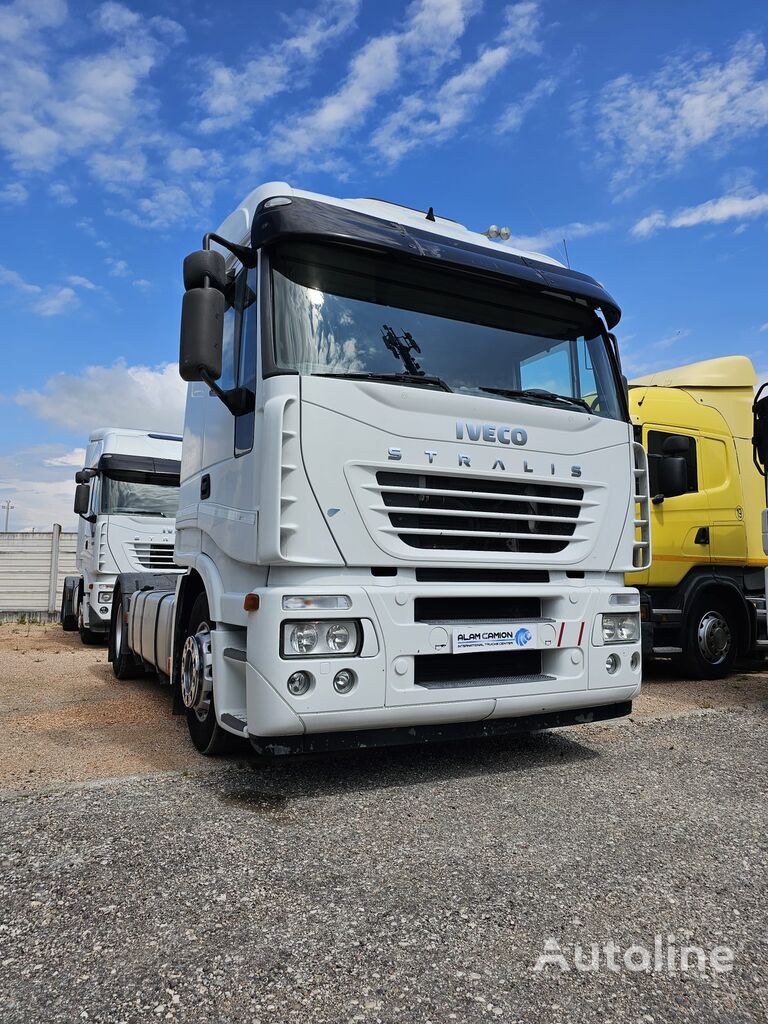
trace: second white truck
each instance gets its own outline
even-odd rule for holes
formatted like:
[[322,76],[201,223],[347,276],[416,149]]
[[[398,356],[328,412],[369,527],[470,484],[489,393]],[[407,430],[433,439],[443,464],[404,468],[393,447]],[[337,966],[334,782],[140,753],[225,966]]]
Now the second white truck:
[[116,427],[94,429],[89,438],[83,469],[77,472],[74,510],[79,516],[76,562],[79,575],[66,577],[63,589],[60,620],[66,631],[78,630],[83,644],[97,644],[107,639],[111,620],[113,591],[116,578],[121,573],[156,571],[173,574],[179,572],[174,560],[175,521],[179,492],[181,436]]
[[621,314],[601,284],[542,255],[517,251],[495,230],[477,234],[446,218],[379,201],[325,197],[276,182],[255,189],[186,262],[179,372],[188,383],[174,561],[187,569],[179,578],[153,574],[119,577],[113,603],[112,664],[119,679],[151,667],[169,679],[196,748],[211,755],[238,738],[272,754],[460,736],[480,736],[612,718],[629,713],[641,679],[639,599],[622,575],[650,560],[647,472],[643,448],[634,443],[613,329]]

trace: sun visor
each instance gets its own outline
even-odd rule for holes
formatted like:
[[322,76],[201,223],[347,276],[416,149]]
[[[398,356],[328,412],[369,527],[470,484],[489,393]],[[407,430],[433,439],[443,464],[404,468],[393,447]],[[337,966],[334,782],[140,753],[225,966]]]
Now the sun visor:
[[252,247],[258,248],[280,240],[322,240],[395,253],[486,275],[507,279],[553,296],[579,301],[602,312],[609,329],[614,328],[622,316],[619,305],[596,280],[584,274],[507,251],[500,246],[498,251],[403,224],[378,218],[352,210],[299,197],[273,197],[260,205],[255,212],[252,229]]
[[133,455],[112,453],[103,455],[99,461],[99,470],[107,475],[130,473],[142,473],[156,475],[180,477],[180,461],[176,460]]

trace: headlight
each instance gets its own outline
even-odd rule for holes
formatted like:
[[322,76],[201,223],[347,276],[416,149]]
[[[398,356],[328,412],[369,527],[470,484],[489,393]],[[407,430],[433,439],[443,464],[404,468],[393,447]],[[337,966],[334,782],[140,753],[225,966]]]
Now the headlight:
[[620,643],[637,642],[640,636],[639,615],[635,613],[623,614],[602,614],[602,637],[604,643]]
[[97,595],[97,599],[99,603],[104,603],[112,601],[112,591],[99,591]]
[[284,622],[282,626],[282,652],[283,657],[345,655],[353,655],[357,652],[360,629],[358,622],[351,620],[340,621],[330,620],[309,620]]
[[310,654],[318,644],[318,632],[314,623],[310,622],[296,624],[290,631],[290,645],[294,652],[298,654]]

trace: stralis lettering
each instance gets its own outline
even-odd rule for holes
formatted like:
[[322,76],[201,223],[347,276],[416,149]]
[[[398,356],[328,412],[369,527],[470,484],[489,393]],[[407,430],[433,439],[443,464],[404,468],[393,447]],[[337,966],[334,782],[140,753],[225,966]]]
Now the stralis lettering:
[[524,428],[484,423],[476,423],[465,421],[456,421],[456,438],[462,441],[465,437],[471,441],[481,440],[492,443],[496,442],[506,445],[511,445],[523,446],[527,444],[528,436]]
[[[582,467],[578,464],[573,464],[565,468],[558,468],[554,462],[546,462],[542,459],[530,462],[526,458],[521,463],[510,466],[509,472],[516,473],[532,474],[539,477],[546,476],[552,477],[568,475],[573,478],[580,478],[582,474]],[[455,456],[459,468],[480,469],[488,468],[473,464],[474,451],[470,453],[464,452],[458,452]],[[403,461],[403,450],[398,447],[389,447],[387,455],[389,461]],[[504,472],[509,471],[507,465],[501,458],[496,457],[490,466],[491,471]],[[438,454],[436,450],[427,449],[422,453],[429,465],[435,465]]]

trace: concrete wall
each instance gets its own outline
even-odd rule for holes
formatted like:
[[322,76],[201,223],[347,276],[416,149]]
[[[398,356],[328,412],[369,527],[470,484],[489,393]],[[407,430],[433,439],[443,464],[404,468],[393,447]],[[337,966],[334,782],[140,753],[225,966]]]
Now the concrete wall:
[[36,618],[58,618],[64,577],[75,573],[76,532],[63,532],[56,524],[51,532],[18,532],[0,533],[0,617],[7,618],[23,614]]

